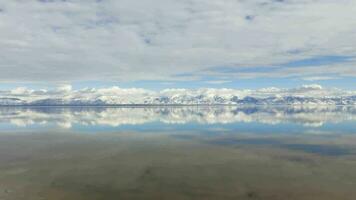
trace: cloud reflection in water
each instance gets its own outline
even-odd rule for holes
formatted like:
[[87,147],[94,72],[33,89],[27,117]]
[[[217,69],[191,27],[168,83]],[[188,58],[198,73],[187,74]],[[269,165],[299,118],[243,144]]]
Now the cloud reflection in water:
[[75,125],[86,126],[98,126],[119,127],[125,125],[142,125],[150,123],[161,123],[167,125],[182,125],[191,123],[200,125],[246,123],[255,123],[272,125],[276,125],[285,123],[301,125],[305,127],[320,127],[326,123],[339,123],[351,121],[356,121],[356,107],[350,107],[333,106],[323,107],[263,107],[265,106],[249,107],[219,106],[212,107],[206,106],[199,107],[197,106],[190,106],[186,107],[0,107],[0,123],[14,125],[18,127],[26,127],[32,125],[46,126],[48,124],[54,124],[59,127],[64,128],[71,128]]

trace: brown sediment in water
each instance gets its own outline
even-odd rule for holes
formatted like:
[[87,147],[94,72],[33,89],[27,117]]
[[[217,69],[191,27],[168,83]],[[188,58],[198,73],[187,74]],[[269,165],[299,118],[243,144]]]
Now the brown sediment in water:
[[[91,135],[69,134],[38,134],[22,135],[0,135],[0,199],[9,200],[35,200],[39,199],[58,200],[101,200],[124,199],[223,199],[304,200],[331,200],[340,199],[351,200],[356,194],[356,159],[353,154],[331,156],[290,148],[282,148],[272,141],[273,138],[259,140],[255,137],[244,141],[240,138],[234,138],[235,142],[230,143],[218,138],[211,138],[212,142],[197,138],[193,139],[179,139],[165,135],[151,136],[144,136],[137,134],[95,134]],[[278,138],[278,144],[291,143],[289,139]],[[316,141],[315,145],[331,145],[325,140]],[[298,144],[304,141],[300,138]],[[307,140],[309,146],[311,141]]]

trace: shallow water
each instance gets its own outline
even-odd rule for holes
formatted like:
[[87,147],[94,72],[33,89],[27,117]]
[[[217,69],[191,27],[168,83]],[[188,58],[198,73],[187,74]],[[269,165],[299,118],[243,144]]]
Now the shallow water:
[[298,199],[315,200],[354,199],[356,183],[356,107],[252,107],[205,106],[201,107],[93,107],[0,107],[0,200],[37,200],[41,199],[58,200],[167,199],[260,199],[273,200]]

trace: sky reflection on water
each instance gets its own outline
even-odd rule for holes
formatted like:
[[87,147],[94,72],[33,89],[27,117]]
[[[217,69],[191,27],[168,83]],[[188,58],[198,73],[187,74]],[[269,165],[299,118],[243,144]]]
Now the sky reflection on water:
[[311,134],[354,133],[356,129],[356,107],[333,106],[327,107],[301,107],[283,106],[279,107],[257,106],[245,107],[223,106],[190,106],[186,107],[0,107],[0,131],[23,130],[29,131],[34,130],[72,130],[82,132],[110,132],[118,130],[150,131],[187,130],[201,131],[210,132],[230,132],[276,133],[291,134],[304,133]]

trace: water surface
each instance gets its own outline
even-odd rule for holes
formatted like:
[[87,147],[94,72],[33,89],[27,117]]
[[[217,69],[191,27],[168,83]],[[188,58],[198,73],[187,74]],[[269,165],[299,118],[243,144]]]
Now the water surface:
[[319,107],[281,106],[277,107],[259,106],[242,107],[228,106],[189,106],[187,107],[0,107],[0,199],[9,200],[28,200],[47,199],[51,200],[112,199],[265,199],[269,200],[302,199],[310,200],[353,199],[356,193],[356,107]]

